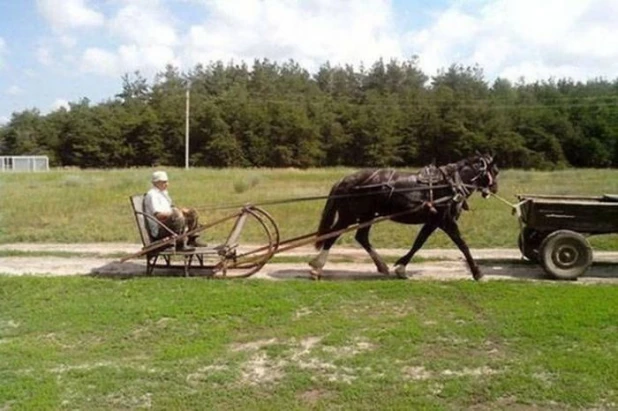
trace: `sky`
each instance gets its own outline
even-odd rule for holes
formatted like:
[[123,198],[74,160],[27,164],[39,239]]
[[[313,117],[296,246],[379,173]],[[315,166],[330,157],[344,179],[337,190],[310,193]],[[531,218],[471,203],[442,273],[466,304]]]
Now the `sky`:
[[12,113],[34,108],[45,114],[86,97],[95,104],[113,97],[121,91],[122,75],[139,70],[149,81],[169,63],[187,72],[200,63],[207,64],[214,61],[251,63],[257,58],[285,61],[292,59],[312,72],[328,61],[333,65],[369,66],[379,58],[405,60],[417,55],[420,68],[429,76],[453,64],[479,65],[490,83],[497,77],[528,82],[553,78],[570,78],[576,81],[603,78],[612,81],[618,78],[618,0],[0,0],[0,124],[8,122]]

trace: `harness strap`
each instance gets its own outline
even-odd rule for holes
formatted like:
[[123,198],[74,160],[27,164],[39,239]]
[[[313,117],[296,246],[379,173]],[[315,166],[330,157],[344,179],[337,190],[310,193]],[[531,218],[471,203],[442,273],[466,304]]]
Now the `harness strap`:
[[395,188],[391,183],[391,181],[395,173],[395,170],[391,170],[391,172],[387,181],[385,185],[387,186],[385,187],[390,187],[390,191],[388,196],[388,200],[390,200],[395,189]]

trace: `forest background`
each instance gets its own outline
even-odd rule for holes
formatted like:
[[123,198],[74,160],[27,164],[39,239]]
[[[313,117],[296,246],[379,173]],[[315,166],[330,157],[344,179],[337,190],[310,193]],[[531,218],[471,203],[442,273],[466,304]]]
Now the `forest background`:
[[368,67],[322,65],[313,75],[294,61],[279,63],[263,59],[252,64],[215,62],[196,66],[187,73],[169,65],[150,82],[138,72],[124,75],[122,91],[105,101],[93,104],[86,98],[44,115],[36,108],[14,113],[8,123],[0,127],[0,155],[48,155],[52,166],[74,166],[84,168],[107,168],[162,165],[179,166],[185,163],[185,115],[186,93],[190,87],[190,165],[205,167],[301,167],[347,166],[356,167],[411,166],[455,161],[476,151],[493,151],[502,167],[545,169],[569,167],[618,167],[618,80],[594,79],[584,83],[566,79],[551,79],[529,83],[522,79],[515,83],[499,78],[490,84],[485,78],[481,67],[454,65],[430,77],[420,70],[416,58],[405,61],[377,61]]

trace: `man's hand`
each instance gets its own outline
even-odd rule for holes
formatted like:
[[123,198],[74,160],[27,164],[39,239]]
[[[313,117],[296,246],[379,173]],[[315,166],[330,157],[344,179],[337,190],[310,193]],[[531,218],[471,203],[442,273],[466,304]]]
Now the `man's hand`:
[[158,212],[153,215],[158,219],[158,220],[164,222],[170,217],[171,213]]

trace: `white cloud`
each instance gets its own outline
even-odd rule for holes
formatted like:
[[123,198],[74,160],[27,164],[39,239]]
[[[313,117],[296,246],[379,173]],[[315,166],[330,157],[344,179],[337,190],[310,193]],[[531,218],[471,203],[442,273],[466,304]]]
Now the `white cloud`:
[[81,55],[80,64],[81,70],[89,73],[93,73],[104,76],[117,77],[125,73],[139,70],[146,74],[153,74],[162,70],[166,64],[173,64],[179,66],[181,62],[176,56],[175,47],[178,43],[178,36],[171,22],[170,12],[164,8],[159,0],[126,0],[109,21],[108,28],[110,33],[119,39],[120,44],[111,49],[96,47],[86,49]]
[[75,59],[74,54],[82,52],[77,47],[78,42],[77,38],[70,35],[63,34],[61,35],[55,35],[39,40],[34,52],[35,57],[38,62],[45,67],[58,66],[68,65],[72,71]]
[[440,68],[447,67],[453,63],[473,64],[478,63],[490,77],[501,76],[514,80],[523,77],[528,81],[553,77],[561,78],[568,77],[584,80],[591,77],[604,76],[612,79],[618,72],[618,18],[618,5],[615,0],[513,0],[490,0],[475,12],[464,11],[458,3],[443,12],[432,25],[421,31],[408,34],[408,45],[411,52],[420,55],[420,63],[425,72],[432,75]]
[[5,94],[9,96],[17,96],[23,93],[23,89],[20,87],[16,85],[12,85],[6,90]]
[[[527,81],[552,77],[570,77],[582,79],[598,76],[614,77],[618,70],[618,2],[614,0],[480,0],[472,2],[454,1],[451,6],[433,15],[433,20],[423,28],[398,29],[395,13],[405,13],[391,0],[268,0],[191,0],[191,5],[202,4],[203,18],[199,24],[182,25],[178,11],[182,3],[162,0],[115,0],[108,3],[117,7],[107,18],[105,29],[112,35],[84,50],[77,48],[74,33],[65,31],[56,46],[77,49],[80,55],[79,66],[85,72],[117,78],[124,73],[139,70],[147,75],[161,71],[168,62],[186,70],[198,63],[207,63],[217,60],[251,61],[257,57],[280,61],[295,60],[304,68],[314,70],[327,61],[336,64],[370,64],[382,57],[405,59],[417,54],[422,69],[430,76],[454,63],[470,65],[479,64],[490,80],[498,76],[516,80],[523,76]],[[101,25],[103,18],[57,19],[66,27],[78,27],[80,21]],[[67,7],[84,11],[83,15],[99,16],[82,0],[70,0]],[[53,62],[51,48],[41,47],[38,52],[39,61],[49,65]],[[41,5],[52,0],[38,0]]]
[[403,57],[398,36],[394,30],[391,2],[386,0],[342,0],[338,1],[310,0],[300,2],[288,0],[269,1],[251,0],[232,1],[222,0],[203,0],[208,9],[208,16],[204,23],[191,27],[184,39],[183,58],[190,66],[199,62],[205,63],[215,60],[250,60],[265,57],[278,61],[293,59],[308,69],[313,69],[328,60],[334,63],[347,63],[372,62],[381,57]]
[[52,103],[51,108],[52,111],[56,111],[62,108],[67,109],[65,110],[70,110],[69,102],[65,99],[59,98]]
[[36,4],[39,11],[43,16],[51,25],[54,29],[59,30],[79,28],[98,27],[104,25],[104,15],[89,7],[86,0],[37,0]]
[[118,72],[120,68],[117,56],[113,53],[99,48],[89,48],[84,51],[81,60],[80,69],[85,72],[106,76],[115,76]]
[[172,48],[160,45],[144,46],[131,45],[129,46],[121,46],[118,50],[117,55],[124,72],[140,69],[148,73],[152,72],[161,71],[167,63],[176,65],[179,63],[176,58]]
[[0,116],[0,126],[2,126],[9,123],[10,119],[8,117],[4,116]]
[[125,73],[139,70],[146,74],[152,74],[163,70],[165,64],[172,64],[176,66],[180,65],[171,48],[162,46],[151,46],[141,47],[134,45],[125,45],[120,47],[113,51],[109,51],[98,48],[90,48],[85,51],[81,57],[80,68],[84,72],[113,77],[118,77]]
[[133,0],[120,9],[109,23],[111,32],[130,43],[143,47],[155,45],[156,46],[172,46],[177,43],[177,35],[173,25],[170,24],[170,13],[161,6],[159,0]]
[[198,63],[207,63],[217,60],[240,60],[251,61],[257,57],[280,61],[294,59],[307,69],[314,69],[328,60],[334,63],[371,63],[381,57],[403,57],[398,36],[394,29],[390,0],[342,0],[335,2],[323,0],[309,0],[301,2],[289,0],[241,0],[232,2],[225,0],[200,0],[204,7],[204,23],[177,30],[170,12],[161,0],[120,0],[121,7],[109,20],[109,32],[121,41],[114,49],[90,48],[83,52],[80,68],[85,71],[114,77],[138,69],[146,73],[161,71],[169,63],[187,69]]

